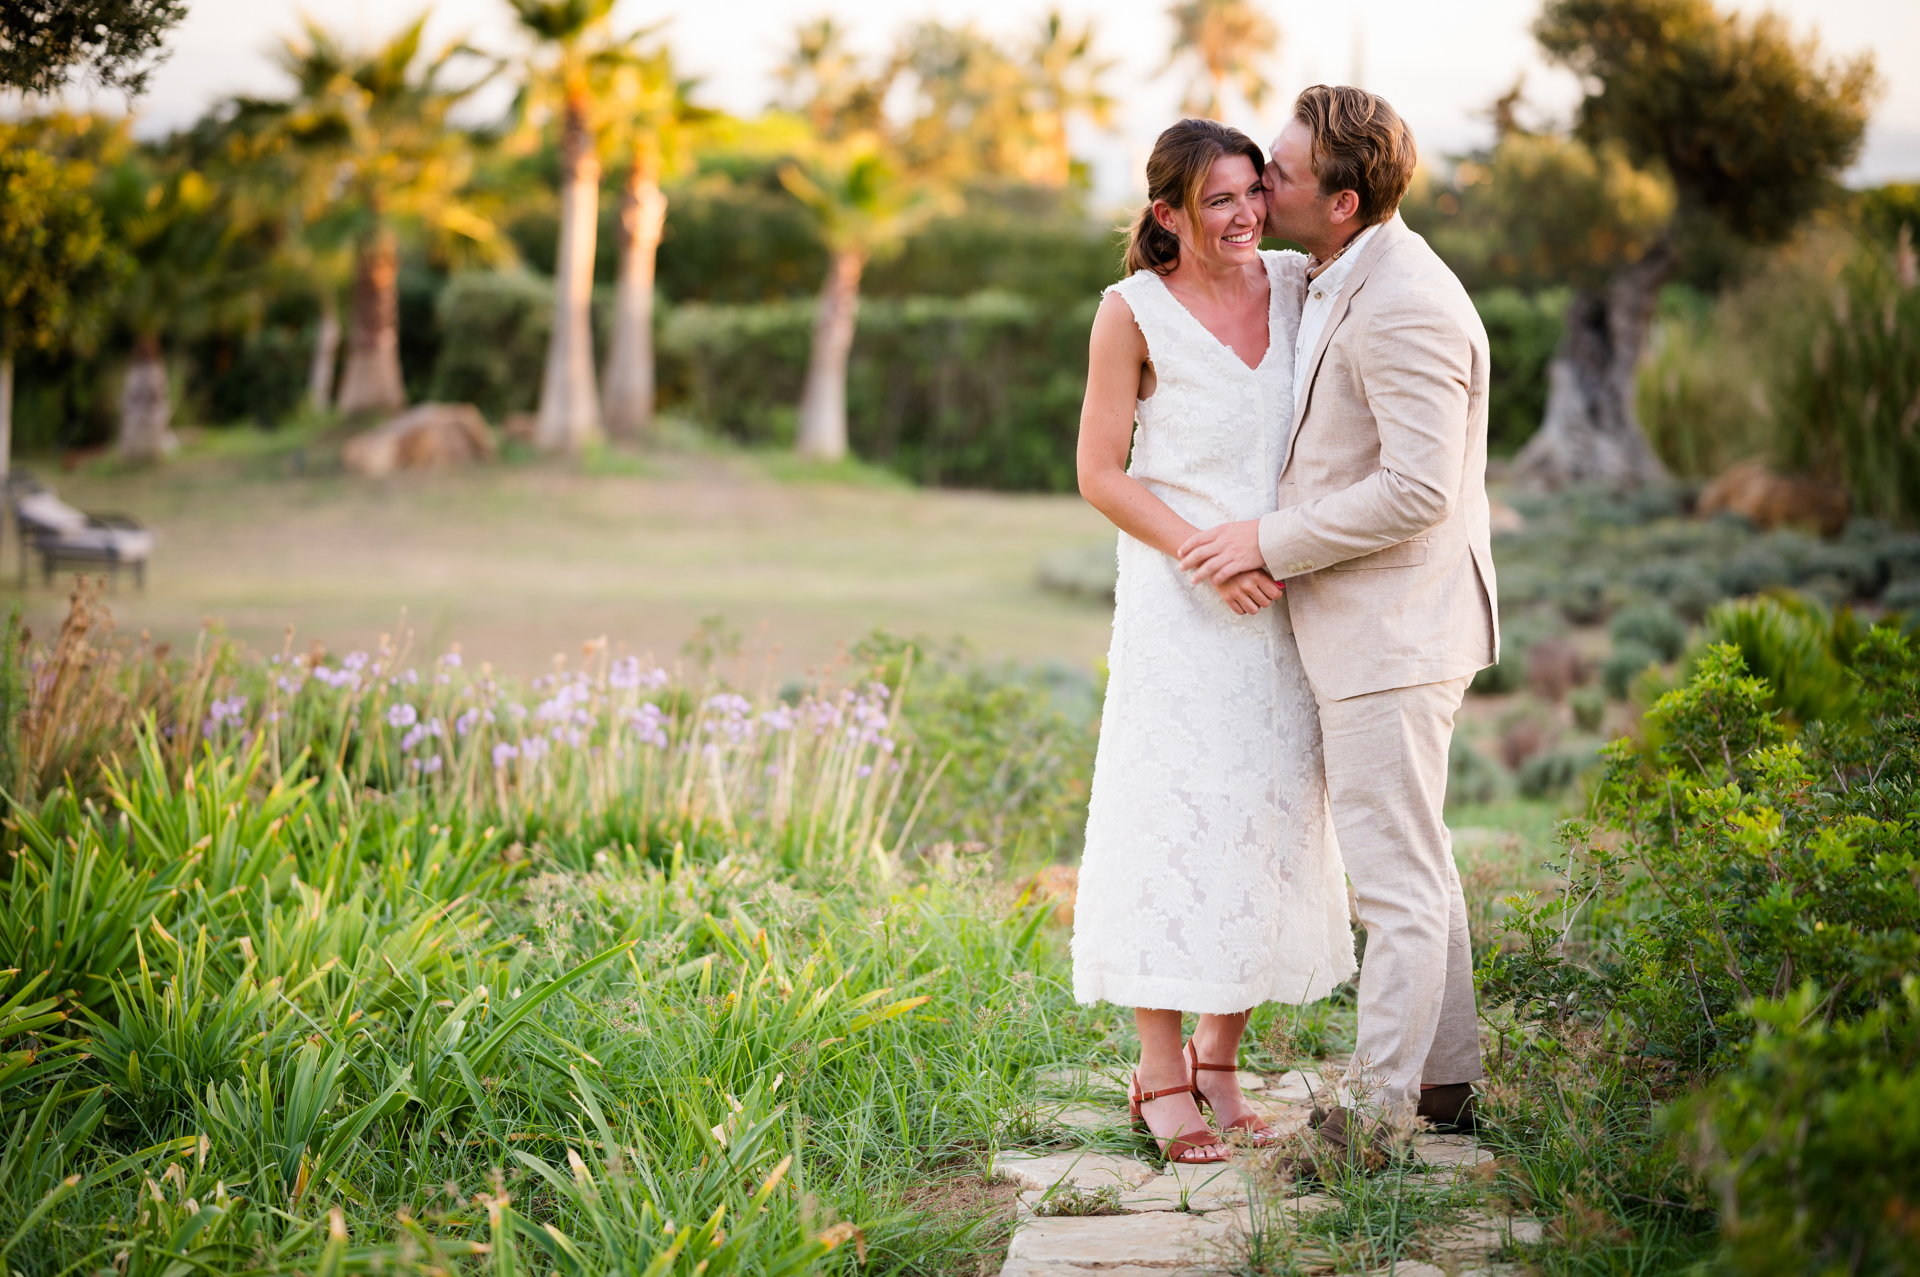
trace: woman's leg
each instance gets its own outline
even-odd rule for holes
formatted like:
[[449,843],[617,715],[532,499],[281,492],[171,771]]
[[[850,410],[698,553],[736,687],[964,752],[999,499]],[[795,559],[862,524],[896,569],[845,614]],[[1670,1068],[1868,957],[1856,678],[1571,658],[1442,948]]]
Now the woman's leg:
[[[1237,1064],[1238,1048],[1249,1018],[1246,1012],[1230,1015],[1201,1015],[1192,1042],[1201,1063],[1226,1065]],[[1254,1118],[1259,1127],[1266,1123],[1242,1095],[1236,1073],[1212,1070],[1198,1070],[1195,1083],[1205,1096],[1221,1129],[1226,1129],[1244,1118]]]
[[[1189,1074],[1183,1051],[1181,1011],[1173,1010],[1135,1008],[1136,1024],[1142,1047],[1140,1064],[1136,1073],[1138,1090],[1143,1093],[1185,1085]],[[1145,1103],[1141,1111],[1151,1131],[1161,1139],[1196,1138],[1209,1127],[1191,1094],[1177,1094]],[[1219,1155],[1225,1148],[1209,1145],[1195,1150],[1195,1156]]]

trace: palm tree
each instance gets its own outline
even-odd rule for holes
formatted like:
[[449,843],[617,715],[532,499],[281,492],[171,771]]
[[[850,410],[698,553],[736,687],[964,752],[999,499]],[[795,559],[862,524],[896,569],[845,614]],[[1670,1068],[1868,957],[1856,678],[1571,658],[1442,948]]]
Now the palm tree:
[[1034,141],[1020,175],[1038,185],[1065,187],[1073,176],[1067,124],[1075,116],[1084,116],[1100,126],[1109,124],[1116,101],[1102,90],[1101,81],[1117,63],[1094,55],[1094,27],[1091,19],[1076,30],[1068,28],[1058,9],[1049,11],[1040,22],[1029,47],[1030,115]]
[[309,20],[300,36],[284,40],[276,58],[296,83],[290,100],[249,104],[263,113],[277,115],[282,136],[303,158],[314,186],[302,189],[322,206],[307,211],[320,244],[342,235],[354,245],[346,362],[335,405],[343,413],[387,412],[407,405],[398,346],[399,227],[405,226],[492,258],[511,252],[468,191],[473,155],[467,136],[448,122],[452,111],[492,78],[497,67],[459,86],[447,82],[451,67],[474,51],[455,43],[421,64],[420,42],[425,14],[383,45],[363,54]]
[[782,184],[813,212],[830,258],[815,316],[808,372],[802,395],[796,446],[801,455],[835,461],[847,452],[846,375],[857,314],[860,278],[872,256],[892,250],[937,207],[933,191],[906,174],[880,108],[901,65],[898,58],[872,71],[847,49],[842,28],[823,18],[798,29],[794,51],[779,74],[786,104],[809,123],[814,139],[807,155],[781,168]]
[[554,318],[537,413],[535,445],[550,450],[578,451],[601,434],[601,419],[593,365],[591,302],[601,166],[592,73],[595,37],[604,44],[605,22],[614,0],[510,0],[523,29],[537,41],[535,58],[530,62],[524,114],[530,119],[556,114],[560,122],[560,232],[555,264]]
[[653,299],[656,257],[668,208],[661,185],[664,176],[684,166],[692,130],[713,114],[690,103],[691,82],[676,77],[670,53],[664,45],[643,51],[635,47],[643,32],[595,59],[605,83],[601,96],[608,119],[608,141],[626,153],[628,165],[620,194],[617,229],[618,266],[613,333],[609,345],[601,399],[608,432],[620,438],[645,438],[651,431],[655,402],[653,343]]
[[1272,89],[1260,69],[1277,51],[1280,35],[1274,23],[1249,0],[1179,0],[1168,9],[1177,29],[1166,70],[1188,60],[1192,63],[1182,111],[1215,119],[1223,118],[1223,89],[1232,84],[1256,111]]

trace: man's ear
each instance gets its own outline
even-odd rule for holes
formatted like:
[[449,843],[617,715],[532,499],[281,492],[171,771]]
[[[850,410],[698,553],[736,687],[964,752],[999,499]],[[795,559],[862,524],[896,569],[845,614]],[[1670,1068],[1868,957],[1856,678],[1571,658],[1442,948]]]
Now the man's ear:
[[1335,225],[1340,225],[1356,216],[1359,212],[1360,202],[1356,191],[1349,189],[1338,192],[1329,209],[1329,220]]

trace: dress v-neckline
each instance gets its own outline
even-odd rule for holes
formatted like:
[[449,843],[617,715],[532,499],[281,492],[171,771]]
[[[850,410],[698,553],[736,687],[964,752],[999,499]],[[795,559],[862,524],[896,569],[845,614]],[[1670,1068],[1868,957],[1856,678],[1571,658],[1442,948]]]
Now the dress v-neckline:
[[1248,364],[1236,350],[1200,321],[1170,288],[1163,277],[1155,273],[1154,280],[1186,318],[1232,359],[1234,363],[1250,374],[1257,374],[1265,368],[1274,351],[1274,310],[1278,291],[1268,259],[1262,256],[1261,265],[1269,286],[1269,301],[1267,311],[1267,342],[1265,350],[1258,364]]

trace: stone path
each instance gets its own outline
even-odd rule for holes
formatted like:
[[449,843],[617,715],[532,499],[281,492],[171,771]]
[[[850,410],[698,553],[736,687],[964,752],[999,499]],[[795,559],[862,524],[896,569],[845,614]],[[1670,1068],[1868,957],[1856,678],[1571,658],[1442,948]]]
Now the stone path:
[[[1268,1230],[1334,1203],[1318,1193],[1288,1198],[1254,1183],[1250,1159],[1209,1166],[1150,1166],[1132,1156],[1078,1149],[1000,1153],[993,1162],[994,1176],[1018,1184],[1015,1229],[1000,1277],[1165,1277],[1221,1269],[1246,1246],[1255,1225]],[[1471,1211],[1447,1231],[1423,1236],[1424,1260],[1394,1265],[1395,1277],[1503,1277],[1523,1271],[1520,1265],[1490,1263],[1490,1257],[1513,1243],[1537,1241],[1542,1233],[1538,1222]],[[1123,1076],[1107,1076],[1090,1069],[1056,1069],[1040,1075],[1039,1084],[1069,1098],[1042,1105],[1041,1117],[1106,1145],[1127,1126]],[[1277,1129],[1288,1133],[1306,1126],[1313,1095],[1324,1088],[1312,1070],[1271,1077],[1240,1073],[1243,1092]],[[1419,1178],[1432,1187],[1443,1187],[1492,1157],[1466,1137],[1415,1136]],[[1334,1257],[1302,1251],[1297,1255],[1308,1272],[1339,1273]]]

